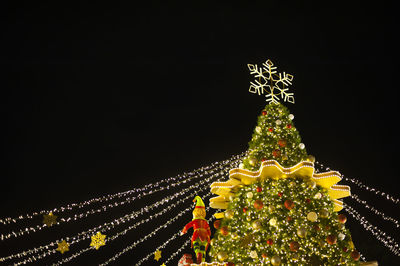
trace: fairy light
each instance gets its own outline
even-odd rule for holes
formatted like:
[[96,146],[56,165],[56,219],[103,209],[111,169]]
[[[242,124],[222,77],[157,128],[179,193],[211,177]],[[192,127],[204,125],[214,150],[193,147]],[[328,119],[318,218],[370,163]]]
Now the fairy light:
[[366,208],[373,212],[375,214],[379,216],[381,216],[381,218],[385,220],[390,221],[395,224],[396,228],[399,228],[400,226],[400,222],[397,220],[393,218],[378,210],[372,206],[368,205],[368,203],[364,200],[360,199],[358,195],[354,194],[352,194],[351,197]]
[[[111,222],[106,223],[97,227],[82,232],[71,238],[65,238],[69,243],[71,247],[71,245],[91,237],[92,234],[98,231],[107,231],[113,228],[118,225],[122,224],[136,218],[145,212],[148,212],[152,209],[172,200],[177,197],[184,194],[194,188],[198,188],[200,184],[201,185],[206,184],[211,182],[214,178],[224,174],[222,170],[221,172],[216,173],[210,177],[202,180],[200,182],[178,192],[171,196],[165,198],[149,206],[143,208],[139,211],[128,214]],[[48,250],[55,245],[62,240],[57,240],[47,245],[36,248],[6,257],[0,259],[0,261],[4,261],[10,259],[23,257],[30,254],[39,252],[47,248],[48,251],[38,256],[34,256],[31,258],[37,259],[42,258],[48,255],[55,253],[54,250]],[[29,262],[29,258],[20,263]],[[208,186],[204,186],[202,190],[209,187]],[[235,165],[235,162],[231,163]],[[142,221],[149,220],[147,219]]]
[[[342,178],[346,181],[354,183],[356,185],[361,188],[366,190],[370,192],[374,192],[377,195],[381,196],[388,200],[392,201],[393,203],[398,204],[400,203],[400,199],[398,199],[392,196],[385,192],[383,192],[379,190],[368,186],[364,184],[360,181],[355,179],[344,177],[342,174]],[[319,167],[324,168],[327,170],[330,170],[330,168],[326,166],[325,166],[321,163],[316,161],[315,164],[317,164]]]
[[[104,212],[112,208],[116,207],[133,202],[133,201],[152,194],[162,191],[171,187],[176,187],[180,185],[202,177],[205,175],[201,174],[192,176],[178,182],[173,182],[165,186],[161,186],[157,189],[147,191],[143,192],[138,195],[134,197],[130,197],[120,202],[111,203],[107,205],[104,205],[96,209],[89,210],[84,213],[76,214],[72,217],[62,218],[56,224],[64,223],[81,219],[97,213]],[[11,238],[15,238],[27,234],[41,230],[47,226],[44,223],[39,225],[24,228],[17,231],[12,231],[9,233],[0,235],[0,240],[5,240]],[[230,160],[223,161],[223,163],[219,165],[219,169],[226,169],[225,166],[235,164],[240,160],[242,154],[233,156]],[[215,168],[209,171],[210,173],[214,173]]]
[[363,226],[365,230],[370,231],[374,237],[384,244],[389,250],[395,254],[395,255],[400,256],[400,251],[399,244],[391,237],[389,235],[370,223],[366,218],[358,213],[355,209],[350,206],[346,204],[345,207],[345,211],[346,211],[354,218],[359,221],[362,226]]
[[78,203],[72,203],[62,207],[54,208],[50,210],[44,210],[38,211],[28,214],[19,215],[13,218],[12,217],[0,218],[0,223],[5,225],[18,222],[23,220],[36,218],[34,217],[39,216],[52,212],[55,213],[61,213],[66,211],[70,211],[76,208],[82,208],[98,202],[106,202],[114,199],[115,198],[119,198],[136,193],[155,188],[159,186],[163,183],[175,183],[176,181],[185,180],[190,176],[195,175],[200,172],[204,172],[214,170],[218,168],[222,168],[226,165],[243,157],[248,152],[244,152],[238,155],[235,155],[228,159],[220,162],[215,162],[208,166],[204,166],[194,170],[188,173],[184,173],[175,177],[170,177],[170,178],[161,180],[157,182],[148,184],[143,187],[130,190],[113,194],[106,195],[101,197],[95,198],[85,201]]

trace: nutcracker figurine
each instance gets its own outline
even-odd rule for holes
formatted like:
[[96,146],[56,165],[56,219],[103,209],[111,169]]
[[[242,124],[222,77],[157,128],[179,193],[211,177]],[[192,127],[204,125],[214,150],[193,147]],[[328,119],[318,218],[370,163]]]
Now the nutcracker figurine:
[[181,233],[181,235],[185,234],[190,227],[193,227],[194,230],[193,235],[191,240],[192,246],[196,255],[197,263],[199,264],[205,260],[206,252],[210,242],[210,238],[211,232],[207,220],[205,220],[206,213],[205,210],[205,206],[202,200],[199,196],[196,196],[192,202],[196,202],[196,206],[192,213],[193,217],[192,221],[186,224]]

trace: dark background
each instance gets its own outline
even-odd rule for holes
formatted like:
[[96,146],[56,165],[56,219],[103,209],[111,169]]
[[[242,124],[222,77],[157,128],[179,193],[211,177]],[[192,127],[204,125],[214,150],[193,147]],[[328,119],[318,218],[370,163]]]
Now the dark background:
[[[1,218],[81,201],[105,194],[124,191],[225,159],[246,150],[258,115],[265,105],[264,98],[248,92],[250,77],[247,63],[260,64],[269,58],[283,71],[294,75],[293,90],[297,104],[286,104],[295,116],[294,122],[301,135],[309,154],[313,154],[318,160],[343,174],[399,198],[397,180],[398,148],[397,71],[398,43],[396,39],[398,28],[394,7],[378,2],[354,1],[352,6],[336,3],[321,5],[292,3],[288,1],[258,1],[242,5],[220,4],[207,5],[203,2],[174,4],[156,3],[145,6],[118,4],[114,2],[76,5],[64,3],[1,4],[1,104],[5,117],[2,121],[3,166],[1,185]],[[379,260],[382,265],[397,265],[400,260],[349,216],[349,225],[357,248],[370,260]],[[398,206],[372,193],[361,194],[353,184],[353,191],[387,214],[399,220]],[[73,262],[83,265],[98,264],[143,235],[137,234],[116,247],[103,248],[97,253],[92,253],[86,264],[78,259]],[[370,216],[370,221],[384,229],[399,242],[399,231],[377,216]],[[119,265],[130,265],[143,256],[135,251],[122,256]],[[19,243],[9,244],[4,242],[1,247],[3,256],[16,251]],[[146,242],[150,250],[164,242],[154,239]],[[175,249],[163,251],[164,260]],[[347,198],[357,210],[363,208]],[[41,242],[34,236],[29,236],[35,244]]]

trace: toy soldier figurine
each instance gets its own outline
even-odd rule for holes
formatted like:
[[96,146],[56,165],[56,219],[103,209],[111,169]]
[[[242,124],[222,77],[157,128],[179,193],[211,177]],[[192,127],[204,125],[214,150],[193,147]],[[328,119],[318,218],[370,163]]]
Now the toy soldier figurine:
[[196,255],[197,263],[199,264],[205,260],[206,252],[210,242],[210,238],[211,232],[208,223],[205,219],[206,214],[205,210],[205,206],[202,200],[199,196],[196,196],[192,202],[196,202],[196,206],[192,213],[193,217],[192,221],[187,224],[182,230],[181,235],[185,234],[190,227],[193,227],[194,230],[193,235],[191,240],[192,246]]

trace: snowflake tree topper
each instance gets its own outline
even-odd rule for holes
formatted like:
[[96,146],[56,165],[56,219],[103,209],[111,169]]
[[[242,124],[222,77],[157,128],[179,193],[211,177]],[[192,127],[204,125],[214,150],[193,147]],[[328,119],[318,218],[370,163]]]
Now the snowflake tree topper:
[[253,93],[257,93],[258,95],[265,94],[266,100],[269,104],[274,103],[278,103],[280,98],[287,102],[294,103],[294,93],[286,92],[289,90],[288,86],[292,85],[293,75],[287,74],[285,72],[281,73],[276,72],[277,67],[273,66],[272,61],[268,59],[265,63],[262,64],[262,67],[258,67],[257,65],[247,64],[251,74],[256,78],[254,82],[250,82],[249,92]]

